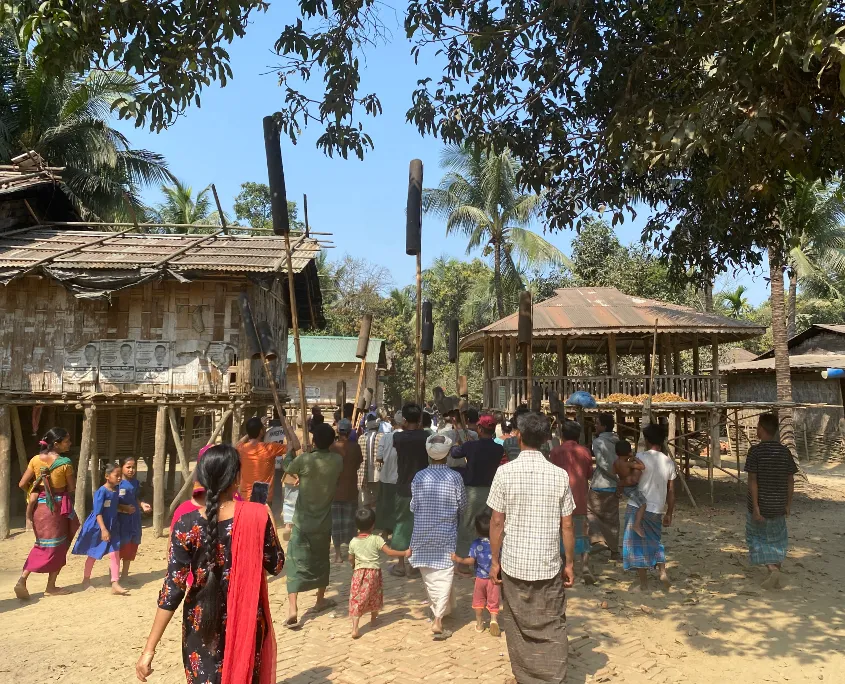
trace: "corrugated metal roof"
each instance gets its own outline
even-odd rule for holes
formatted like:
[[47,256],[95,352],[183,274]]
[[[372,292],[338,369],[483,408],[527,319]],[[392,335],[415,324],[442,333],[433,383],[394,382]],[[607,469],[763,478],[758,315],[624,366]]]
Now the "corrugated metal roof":
[[[314,363],[361,363],[356,356],[358,337],[326,336],[300,336],[300,346],[303,364]],[[386,369],[385,340],[376,338],[370,338],[367,353],[367,363],[374,363]],[[294,339],[290,336],[288,342],[288,364],[295,364]]]
[[[823,324],[816,323],[811,325],[808,329],[794,336],[788,340],[788,348],[791,349],[809,339],[818,335],[823,332],[829,332],[841,335],[845,335],[845,325]],[[772,349],[756,357],[759,359],[765,359],[774,358],[774,350]]]
[[[791,369],[806,370],[814,369],[823,370],[829,368],[840,368],[845,367],[845,354],[801,354],[789,356]],[[723,373],[764,372],[775,372],[775,358],[767,358],[726,365],[719,370]]]
[[[200,234],[180,234],[128,233],[120,235],[111,232],[64,230],[49,228],[39,228],[5,238],[0,232],[0,268],[27,268],[48,258],[50,265],[64,269],[97,270],[150,267],[171,255],[175,255],[166,262],[166,268],[173,270],[218,272],[249,272],[268,273],[276,270],[287,271],[283,238],[274,236],[220,235],[190,246],[204,237]],[[293,236],[291,240],[293,272],[299,273],[318,255],[320,247],[315,239]]]
[[[567,288],[556,290],[556,295],[533,306],[533,336],[538,340],[562,337],[572,338],[613,333],[631,338],[640,338],[653,332],[657,318],[659,333],[712,336],[717,334],[722,342],[736,341],[753,338],[766,332],[764,327],[710,313],[700,312],[688,307],[627,295],[614,288]],[[461,350],[480,349],[484,337],[513,337],[517,335],[518,314],[514,313],[464,338],[461,342]],[[708,341],[703,338],[699,342],[704,345]]]

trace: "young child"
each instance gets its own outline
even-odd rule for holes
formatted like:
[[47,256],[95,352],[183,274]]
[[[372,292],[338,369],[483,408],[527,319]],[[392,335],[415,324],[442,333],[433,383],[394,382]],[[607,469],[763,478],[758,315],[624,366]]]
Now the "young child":
[[[130,563],[135,560],[142,536],[141,513],[150,511],[151,507],[141,499],[141,485],[136,477],[137,471],[137,460],[133,455],[121,459],[122,477],[119,487],[119,505],[118,522],[120,538],[120,558],[122,562],[121,580],[127,580],[129,573]],[[121,512],[130,508],[134,509],[132,513]]]
[[638,506],[636,517],[632,528],[640,537],[644,537],[645,533],[642,524],[646,511],[647,500],[643,493],[639,490],[638,483],[646,466],[633,455],[631,444],[626,440],[619,440],[615,446],[617,457],[613,468],[618,477],[617,496],[621,497],[623,492],[625,496]]
[[122,596],[129,594],[119,583],[120,561],[119,555],[120,547],[120,534],[118,516],[119,509],[126,513],[134,513],[134,507],[128,506],[121,507],[119,503],[119,487],[122,477],[122,467],[118,462],[105,465],[105,484],[95,492],[93,509],[86,520],[74,546],[72,553],[76,555],[87,555],[83,579],[83,590],[91,589],[91,574],[95,561],[108,554],[110,562],[110,573],[113,593]]
[[465,565],[475,565],[475,572],[476,576],[474,589],[472,606],[476,615],[476,632],[484,631],[483,612],[485,606],[490,614],[490,634],[495,637],[500,636],[501,632],[498,622],[498,616],[500,600],[500,587],[491,580],[489,574],[492,561],[492,556],[489,535],[491,516],[485,512],[475,518],[476,531],[480,536],[472,542],[469,551],[469,557],[465,558],[452,554],[452,561]]
[[371,623],[375,622],[379,612],[383,606],[383,582],[379,556],[380,551],[389,556],[406,558],[411,556],[411,551],[397,551],[389,547],[382,537],[371,533],[375,524],[375,513],[371,508],[363,507],[357,510],[355,520],[359,534],[350,541],[348,549],[349,561],[353,568],[349,605],[349,612],[352,622],[352,639],[360,638],[359,625],[360,617],[368,611],[371,615]]

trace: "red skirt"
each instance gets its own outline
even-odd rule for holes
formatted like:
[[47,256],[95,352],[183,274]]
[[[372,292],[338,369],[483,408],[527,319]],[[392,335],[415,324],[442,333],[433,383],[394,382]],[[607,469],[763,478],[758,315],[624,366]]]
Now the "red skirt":
[[352,578],[349,603],[349,615],[355,617],[381,610],[384,604],[382,571],[379,569],[363,568],[354,570]]

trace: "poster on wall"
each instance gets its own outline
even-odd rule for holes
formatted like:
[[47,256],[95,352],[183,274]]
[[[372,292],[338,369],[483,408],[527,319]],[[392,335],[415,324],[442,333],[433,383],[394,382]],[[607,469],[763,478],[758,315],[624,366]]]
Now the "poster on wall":
[[162,341],[135,341],[135,383],[168,384],[170,381],[170,370],[171,366],[170,355],[170,343]]
[[77,349],[66,352],[62,377],[63,381],[74,383],[91,383],[96,382],[100,351],[100,341],[92,341]]
[[208,359],[224,374],[228,373],[230,367],[234,366],[236,362],[237,352],[235,346],[226,342],[213,342],[209,344],[207,355]]
[[100,380],[115,383],[135,383],[135,340],[100,340],[100,359],[99,374]]
[[[306,402],[318,403],[321,396],[321,389],[317,386],[309,386],[305,385]],[[299,387],[295,386],[290,392],[291,401],[295,402],[299,402]]]

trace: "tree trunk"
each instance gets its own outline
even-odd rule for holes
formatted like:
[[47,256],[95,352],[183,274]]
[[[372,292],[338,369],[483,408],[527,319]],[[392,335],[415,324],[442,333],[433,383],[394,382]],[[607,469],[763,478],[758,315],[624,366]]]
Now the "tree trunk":
[[713,312],[714,308],[713,295],[713,282],[711,278],[709,278],[705,284],[703,289],[704,299],[704,308],[705,312]]
[[[775,357],[775,369],[777,393],[777,401],[792,402],[791,379],[787,339],[784,287],[784,261],[780,245],[770,245],[768,251],[770,272],[773,346]],[[793,409],[782,407],[779,411],[781,440],[789,449],[797,460],[793,419]]]
[[787,338],[790,339],[796,335],[796,321],[797,277],[795,270],[791,268],[787,268],[788,286],[787,319]]
[[502,287],[501,268],[501,246],[497,241],[494,245],[494,286],[498,315],[500,319],[504,317],[505,313]]

